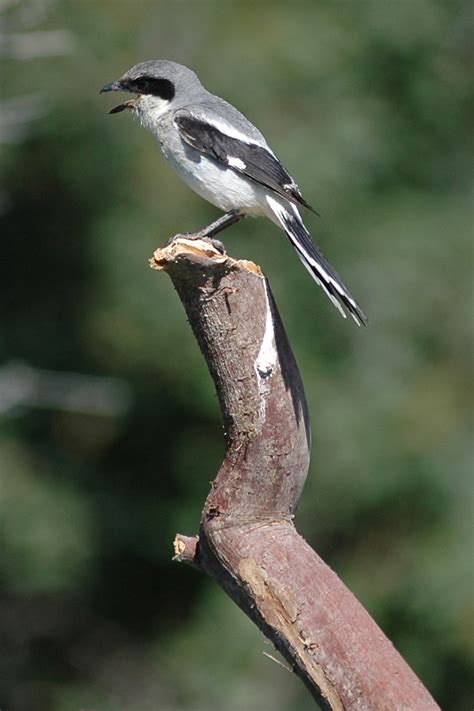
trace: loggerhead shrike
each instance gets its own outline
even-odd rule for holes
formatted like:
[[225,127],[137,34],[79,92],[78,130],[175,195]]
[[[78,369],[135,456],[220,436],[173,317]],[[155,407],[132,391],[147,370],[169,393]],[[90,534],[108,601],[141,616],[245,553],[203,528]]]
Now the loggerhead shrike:
[[299,205],[314,211],[303,197],[296,183],[272,151],[260,131],[231,104],[207,91],[193,71],[183,65],[167,60],[152,60],[135,65],[119,79],[104,86],[100,92],[120,91],[134,93],[135,97],[113,108],[109,113],[117,113],[127,109],[133,111],[158,140],[165,158],[189,187],[211,203],[225,212],[223,216],[192,237],[209,238],[248,215],[268,217],[285,232],[305,267],[344,317],[346,308],[358,325],[367,325],[366,317],[337,274],[312,241],[298,210]]

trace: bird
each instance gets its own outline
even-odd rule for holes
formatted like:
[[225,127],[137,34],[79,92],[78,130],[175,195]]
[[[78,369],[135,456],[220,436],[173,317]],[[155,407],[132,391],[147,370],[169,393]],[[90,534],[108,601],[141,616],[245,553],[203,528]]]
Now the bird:
[[118,79],[103,86],[100,92],[125,92],[135,95],[111,109],[109,113],[114,114],[124,111],[132,112],[159,142],[164,157],[184,182],[199,195],[224,212],[222,216],[203,229],[190,236],[197,238],[212,238],[224,229],[248,216],[263,216],[268,218],[286,234],[303,264],[344,318],[348,312],[359,326],[368,324],[367,318],[336,272],[313,241],[302,219],[299,208],[303,208],[316,212],[304,198],[297,184],[272,150],[261,132],[234,106],[206,89],[194,71],[183,65],[163,58],[137,63]]

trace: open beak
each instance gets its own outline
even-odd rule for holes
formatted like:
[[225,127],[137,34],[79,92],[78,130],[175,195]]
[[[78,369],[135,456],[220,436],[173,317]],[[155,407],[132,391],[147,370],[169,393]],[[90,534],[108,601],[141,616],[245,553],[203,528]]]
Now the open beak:
[[[120,80],[117,80],[105,85],[100,91],[100,93],[104,93],[114,91],[129,91]],[[109,111],[110,114],[118,113],[128,109],[132,109],[136,107],[136,103],[137,99],[136,98],[124,102],[116,106]]]

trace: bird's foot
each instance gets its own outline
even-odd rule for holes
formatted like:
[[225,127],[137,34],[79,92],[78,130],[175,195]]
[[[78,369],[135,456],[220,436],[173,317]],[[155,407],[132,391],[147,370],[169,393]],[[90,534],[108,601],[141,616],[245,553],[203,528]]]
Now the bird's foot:
[[225,254],[225,248],[223,244],[220,240],[214,239],[205,235],[200,232],[195,233],[179,233],[173,236],[168,240],[166,244],[167,246],[171,245],[174,241],[181,238],[189,240],[201,240],[209,242],[216,250],[222,254]]

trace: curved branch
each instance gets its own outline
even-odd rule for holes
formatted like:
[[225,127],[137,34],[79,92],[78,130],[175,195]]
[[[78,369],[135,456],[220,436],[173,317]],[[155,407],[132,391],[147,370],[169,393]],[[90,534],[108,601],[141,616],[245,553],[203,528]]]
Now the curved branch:
[[175,541],[176,559],[194,563],[213,577],[264,633],[290,663],[323,709],[424,710],[439,709],[433,699],[360,603],[295,530],[292,520],[309,467],[310,445],[309,419],[301,378],[267,281],[257,265],[250,262],[236,261],[216,250],[209,242],[179,238],[155,253],[151,265],[169,274],[185,308],[190,323],[215,383],[225,424],[226,455],[203,508],[198,540],[179,535]]

